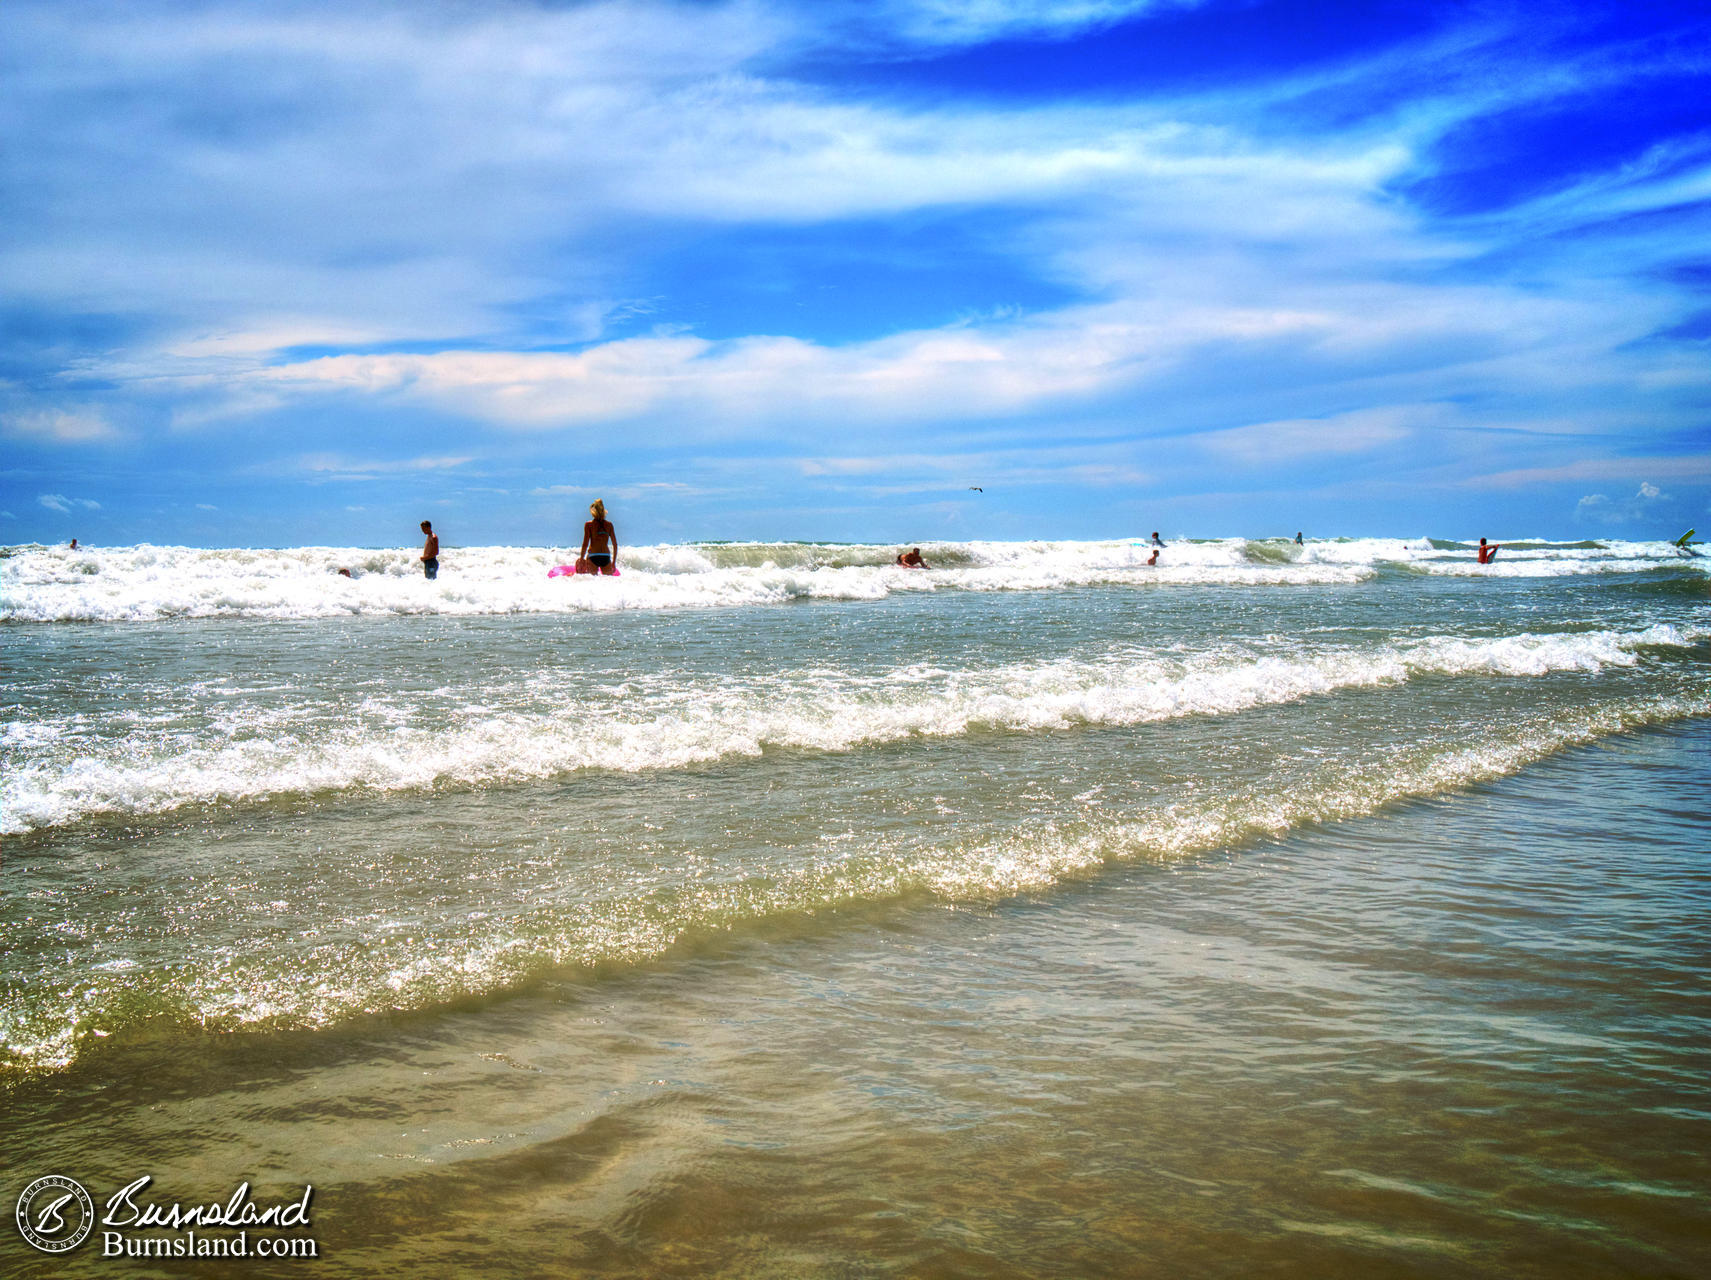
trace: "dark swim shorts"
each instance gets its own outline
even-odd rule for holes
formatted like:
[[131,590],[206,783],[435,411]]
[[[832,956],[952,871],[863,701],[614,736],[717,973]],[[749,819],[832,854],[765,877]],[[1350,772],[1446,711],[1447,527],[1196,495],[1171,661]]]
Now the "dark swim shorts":
[[423,561],[424,572],[427,579],[432,580],[437,578],[437,572],[439,565],[437,558],[431,558]]
[[608,553],[590,553],[586,558],[593,567],[600,569],[609,567],[612,562],[612,556]]

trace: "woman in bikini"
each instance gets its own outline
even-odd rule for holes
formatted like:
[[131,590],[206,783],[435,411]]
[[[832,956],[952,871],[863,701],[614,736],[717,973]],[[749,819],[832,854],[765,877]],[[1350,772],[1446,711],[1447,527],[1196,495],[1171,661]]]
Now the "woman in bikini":
[[597,500],[590,505],[591,519],[585,523],[582,544],[579,558],[588,562],[594,572],[612,574],[616,572],[618,545],[614,526],[607,518],[603,501]]

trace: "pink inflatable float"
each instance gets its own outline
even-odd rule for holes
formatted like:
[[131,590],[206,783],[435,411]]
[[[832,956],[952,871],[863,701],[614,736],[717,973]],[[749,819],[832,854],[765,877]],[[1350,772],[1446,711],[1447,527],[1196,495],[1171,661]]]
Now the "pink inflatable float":
[[[586,561],[579,561],[575,564],[555,566],[549,570],[548,577],[553,578],[586,574],[593,575],[599,572],[590,564]],[[605,571],[605,576],[620,576],[618,568],[614,567]]]

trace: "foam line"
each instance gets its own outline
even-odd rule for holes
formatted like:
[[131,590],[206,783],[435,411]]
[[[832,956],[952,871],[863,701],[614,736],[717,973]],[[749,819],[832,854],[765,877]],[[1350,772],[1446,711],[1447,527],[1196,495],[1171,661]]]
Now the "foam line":
[[379,1011],[428,1008],[511,989],[557,969],[636,963],[657,957],[699,936],[724,936],[772,918],[927,895],[954,901],[988,901],[1042,889],[1113,863],[1177,859],[1284,834],[1306,825],[1369,815],[1400,800],[1438,794],[1509,775],[1556,752],[1626,730],[1711,713],[1711,697],[1698,695],[1533,715],[1454,742],[1419,742],[1384,753],[1384,759],[1328,761],[1306,777],[1275,781],[1251,793],[1204,793],[1136,813],[1042,825],[935,844],[868,842],[857,852],[818,858],[775,873],[739,868],[718,883],[703,882],[698,868],[647,868],[641,879],[611,882],[592,900],[524,905],[514,915],[473,917],[460,910],[399,929],[365,927],[360,939],[316,938],[304,952],[280,948],[274,940],[255,954],[223,954],[217,963],[142,968],[125,962],[46,974],[0,1012],[0,1067],[30,1072],[66,1067],[101,1037],[151,1022],[178,1023],[197,1034],[248,1027],[320,1027]]
[[1346,689],[1470,675],[1527,677],[1635,666],[1647,649],[1687,649],[1711,635],[1708,630],[1660,625],[1636,631],[1598,631],[1482,638],[1448,636],[1286,657],[1236,647],[1168,657],[1120,648],[1097,660],[1065,659],[959,670],[907,667],[872,674],[824,671],[638,679],[615,697],[577,699],[540,676],[499,686],[369,698],[357,705],[290,699],[261,708],[218,698],[218,713],[199,729],[127,724],[123,734],[104,734],[81,716],[14,721],[0,735],[0,831],[11,834],[66,825],[99,814],[160,814],[180,807],[349,790],[385,792],[524,781],[589,769],[635,772],[759,755],[770,748],[839,752],[916,737],[954,737],[978,731],[1028,733],[1102,725],[1129,725],[1193,715],[1226,715]]
[[897,592],[1058,590],[1094,586],[1162,588],[1215,585],[1252,588],[1359,583],[1385,570],[1508,578],[1708,569],[1665,543],[1510,544],[1492,566],[1476,566],[1470,549],[1423,539],[1352,539],[1293,542],[1228,538],[1169,543],[1156,566],[1146,565],[1151,548],[1131,539],[1085,542],[943,542],[922,544],[931,571],[905,570],[891,563],[895,547],[848,544],[768,543],[659,545],[624,549],[620,579],[548,578],[548,570],[572,555],[567,549],[546,547],[447,547],[437,581],[423,580],[414,549],[303,548],[218,550],[147,546],[79,549],[33,546],[0,548],[0,622],[145,622],[171,618],[311,619],[399,615],[477,615],[765,605],[807,600],[877,600]]

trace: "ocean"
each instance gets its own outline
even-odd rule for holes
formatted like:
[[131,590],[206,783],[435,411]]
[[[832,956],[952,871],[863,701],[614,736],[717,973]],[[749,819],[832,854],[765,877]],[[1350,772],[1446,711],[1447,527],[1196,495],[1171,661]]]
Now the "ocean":
[[[1464,540],[1172,540],[1152,567],[1143,541],[921,544],[929,570],[893,566],[894,546],[696,543],[624,549],[620,578],[547,578],[562,548],[447,546],[429,583],[409,550],[0,547],[0,838],[0,1105],[9,1197],[47,1174],[77,1179],[97,1205],[146,1174],[155,1201],[311,1198],[315,1259],[127,1258],[127,1274],[619,1276],[1707,1276],[1711,1261],[1711,563],[1661,543],[1512,541],[1485,567]],[[0,1231],[5,1275],[110,1274],[101,1231],[59,1255]]]

